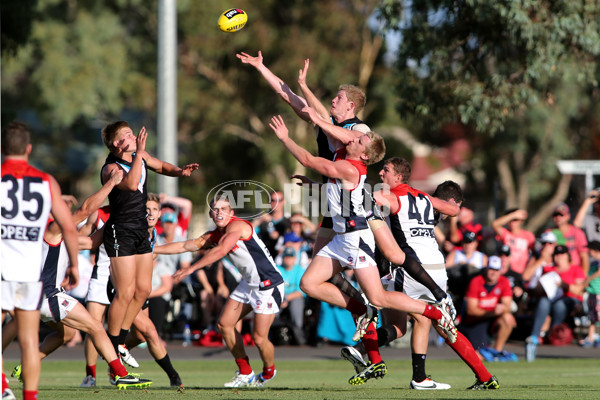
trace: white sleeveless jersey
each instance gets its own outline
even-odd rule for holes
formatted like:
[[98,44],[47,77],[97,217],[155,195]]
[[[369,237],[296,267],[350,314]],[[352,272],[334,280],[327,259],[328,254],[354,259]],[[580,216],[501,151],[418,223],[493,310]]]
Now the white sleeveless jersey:
[[0,260],[2,280],[20,282],[32,282],[39,281],[42,267],[42,242],[52,203],[50,183],[50,176],[29,165],[26,161],[9,159],[2,163],[1,170],[0,198],[1,202],[1,223]]
[[[249,286],[261,290],[265,290],[270,289],[284,282],[281,274],[275,264],[273,259],[265,245],[259,237],[255,234],[254,229],[251,229],[252,236],[246,240],[239,239],[233,249],[228,253],[227,257],[238,270]],[[216,245],[224,234],[218,230],[211,231],[210,241]],[[234,217],[230,222],[238,221],[242,221],[251,225],[248,221],[242,220]]]
[[42,245],[43,253],[43,267],[41,275],[41,279],[43,283],[44,294],[48,297],[54,292],[55,294],[55,289],[60,288],[61,284],[64,279],[69,260],[67,251],[63,240],[57,245],[51,245],[44,241]]
[[341,180],[330,178],[327,184],[327,194],[329,211],[333,221],[333,230],[337,233],[345,233],[365,229],[369,229],[366,218],[367,214],[364,207],[365,192],[364,185],[366,178],[367,169],[365,164],[359,161],[350,160],[346,160],[356,167],[359,172],[359,181],[355,188],[351,190],[344,189]]
[[435,220],[434,217],[434,209],[428,194],[413,188],[406,184],[402,184],[390,190],[398,198],[399,208],[395,214],[390,215],[390,224],[391,230],[397,242],[405,253],[414,257],[423,265],[434,264],[444,264],[445,260],[443,255],[440,251],[434,233]]

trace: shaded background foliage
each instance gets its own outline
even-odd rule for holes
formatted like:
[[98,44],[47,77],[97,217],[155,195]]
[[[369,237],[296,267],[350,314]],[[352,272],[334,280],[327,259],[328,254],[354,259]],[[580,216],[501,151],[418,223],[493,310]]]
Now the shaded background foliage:
[[[178,61],[179,163],[200,162],[200,173],[179,182],[180,193],[192,199],[201,212],[209,188],[230,179],[256,179],[276,187],[288,181],[289,174],[303,171],[275,139],[267,125],[271,115],[282,114],[299,142],[314,151],[313,129],[296,117],[273,93],[256,71],[235,59],[236,52],[263,53],[266,64],[296,90],[297,73],[305,58],[310,58],[309,84],[327,104],[341,83],[356,83],[367,91],[368,103],[361,117],[376,130],[385,134],[389,154],[412,158],[413,145],[391,133],[400,128],[409,130],[418,142],[436,149],[461,136],[471,142],[471,155],[460,171],[469,177],[466,189],[488,204],[496,191],[499,209],[517,206],[542,212],[569,195],[575,203],[582,192],[569,185],[570,177],[560,177],[554,163],[561,158],[597,159],[600,140],[598,130],[598,69],[600,4],[591,0],[538,2],[534,1],[492,2],[473,0],[454,1],[344,0],[319,2],[306,0],[220,1],[178,0]],[[99,186],[99,169],[106,155],[98,132],[108,122],[123,118],[131,122],[135,131],[145,124],[150,132],[150,151],[156,148],[157,2],[140,0],[27,0],[2,3],[2,121],[18,118],[28,121],[36,133],[34,160],[43,168],[55,174],[66,191],[83,197]],[[224,34],[215,27],[220,12],[232,7],[240,7],[249,13],[249,24],[238,34]],[[394,64],[385,63],[388,50],[398,55]],[[377,181],[374,166],[369,180]]]

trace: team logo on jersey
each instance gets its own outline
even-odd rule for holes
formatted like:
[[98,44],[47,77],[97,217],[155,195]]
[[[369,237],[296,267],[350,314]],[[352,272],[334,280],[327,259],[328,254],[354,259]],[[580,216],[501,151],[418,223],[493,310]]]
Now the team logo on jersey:
[[434,238],[434,229],[432,228],[411,228],[410,231],[411,237],[423,237]]
[[261,306],[262,305],[262,301],[261,300],[257,300],[256,303],[257,306]]
[[267,307],[268,309],[272,309],[272,303],[267,303]]
[[1,238],[4,240],[34,241],[37,241],[40,235],[40,227],[35,227],[19,226],[2,224],[0,227],[1,231]]
[[350,264],[354,263],[353,262],[353,258],[350,256],[349,255],[347,259]]
[[366,257],[364,256],[359,256],[359,262],[363,263],[366,262]]
[[61,304],[62,306],[66,308],[67,307],[68,307],[70,303],[68,303],[70,302],[66,299],[65,298]]
[[267,287],[271,285],[271,281],[268,279],[264,281],[263,280],[260,284],[260,287]]

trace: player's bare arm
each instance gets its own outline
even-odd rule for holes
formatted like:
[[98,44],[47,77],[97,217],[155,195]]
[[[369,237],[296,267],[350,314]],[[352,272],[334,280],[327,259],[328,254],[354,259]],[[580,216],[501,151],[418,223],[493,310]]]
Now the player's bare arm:
[[380,191],[373,192],[373,197],[377,205],[384,207],[390,210],[391,213],[396,213],[399,208],[398,198],[392,193],[388,190]]
[[155,246],[154,251],[155,254],[177,254],[187,252],[192,252],[200,250],[209,248],[211,243],[209,239],[210,237],[210,232],[208,232],[197,238],[184,241],[168,243],[163,245]]
[[332,178],[342,180],[344,186],[352,188],[357,184],[359,176],[358,171],[349,163],[345,161],[334,162],[321,157],[314,156],[309,152],[295,143],[288,135],[288,130],[284,122],[282,117],[279,115],[273,117],[269,125],[273,130],[282,143],[303,166],[310,168],[323,175]]
[[325,120],[319,116],[315,109],[307,106],[301,110],[308,115],[312,123],[321,128],[328,138],[336,144],[337,142],[336,149],[339,149],[357,137],[362,135],[364,132],[350,130],[332,124],[329,119]]
[[460,211],[460,207],[453,201],[448,201],[437,198],[438,197],[428,196],[432,203],[432,206],[441,213],[452,217],[457,216]]
[[72,214],[76,225],[82,222],[93,213],[98,210],[104,201],[108,196],[114,187],[120,184],[124,177],[124,171],[121,169],[115,169],[111,174],[109,180],[104,184],[102,188],[84,201],[81,206]]
[[302,108],[306,105],[306,100],[294,93],[284,81],[278,77],[268,68],[263,63],[263,57],[261,51],[259,51],[257,56],[254,57],[244,52],[238,53],[236,56],[242,63],[251,65],[257,69],[276,93],[288,104],[289,104],[297,115],[302,119],[309,122],[308,116],[302,112]]
[[[123,170],[119,169],[114,169],[109,180],[105,183],[101,189],[85,200],[81,206],[72,215],[75,226],[84,221],[84,220],[98,209],[107,197],[112,189],[122,181],[123,177]],[[60,228],[56,223],[52,222],[48,226],[44,235],[44,240],[50,244],[54,245],[58,243],[62,240],[62,232]]]
[[247,238],[252,234],[249,230],[253,229],[249,225],[242,221],[233,221],[227,227],[225,233],[220,239],[217,245],[209,249],[199,261],[192,265],[186,268],[182,268],[173,275],[175,282],[179,282],[184,278],[193,272],[201,268],[211,265],[225,257],[235,246],[238,240]]
[[188,164],[182,167],[179,167],[164,161],[158,159],[148,154],[145,158],[148,167],[155,172],[163,175],[175,177],[190,176],[193,171],[199,169],[199,164],[197,163]]
[[314,94],[310,89],[307,84],[306,79],[309,67],[310,61],[309,59],[306,59],[304,63],[304,68],[299,70],[298,83],[301,90],[309,107],[313,108],[319,116],[323,119],[328,121],[330,119],[329,115],[329,111],[322,103]]
[[89,236],[94,232],[96,223],[98,216],[98,212],[96,209],[88,218],[88,219],[84,225],[79,228],[78,233],[81,236]]

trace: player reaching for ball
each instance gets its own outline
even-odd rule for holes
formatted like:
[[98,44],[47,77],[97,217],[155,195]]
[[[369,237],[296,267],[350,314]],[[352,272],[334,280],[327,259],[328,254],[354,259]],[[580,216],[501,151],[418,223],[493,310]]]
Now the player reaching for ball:
[[170,176],[190,176],[198,167],[198,163],[188,164],[181,168],[150,156],[145,150],[147,135],[144,126],[136,138],[127,121],[117,121],[106,126],[102,131],[102,139],[110,152],[101,171],[101,179],[103,183],[109,179],[114,170],[123,169],[125,173],[123,180],[108,194],[111,213],[104,230],[104,243],[107,254],[110,258],[112,281],[117,293],[108,311],[108,333],[114,348],[118,353],[118,346],[124,344],[128,331],[151,291],[152,264],[152,252],[146,217],[146,204],[147,200],[146,181],[148,168],[160,174]]
[[[348,310],[356,315],[364,315],[370,307],[350,297],[328,281],[333,276],[339,273],[343,268],[353,268],[357,281],[369,301],[377,307],[417,313],[436,321],[453,343],[456,338],[456,329],[449,314],[439,305],[426,305],[410,298],[402,293],[384,291],[374,259],[374,238],[367,222],[367,215],[363,206],[364,187],[367,166],[381,160],[386,152],[383,139],[374,132],[364,134],[345,145],[345,157],[334,162],[320,157],[315,157],[294,142],[288,135],[288,130],[281,116],[271,118],[270,126],[282,143],[302,165],[331,178],[327,185],[327,199],[336,235],[313,259],[303,276],[301,282],[301,289],[311,297]],[[364,327],[369,329],[365,337],[370,339],[375,333],[371,320],[367,320]]]

